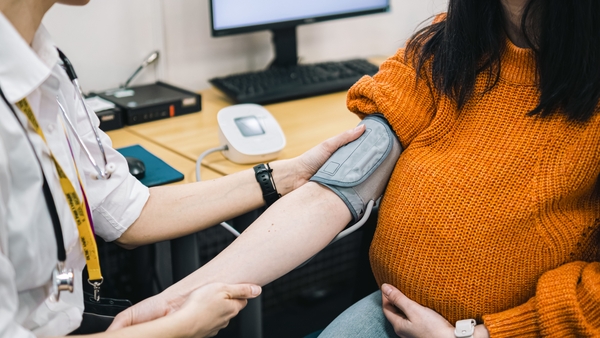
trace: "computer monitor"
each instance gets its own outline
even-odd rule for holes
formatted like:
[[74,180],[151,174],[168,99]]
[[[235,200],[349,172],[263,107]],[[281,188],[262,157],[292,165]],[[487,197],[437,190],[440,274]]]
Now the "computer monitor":
[[389,0],[251,0],[209,0],[210,7],[212,35],[216,37],[221,36],[244,33],[262,30],[271,30],[273,34],[273,40],[275,56],[271,66],[288,66],[297,64],[296,26],[323,21],[384,12],[389,11]]

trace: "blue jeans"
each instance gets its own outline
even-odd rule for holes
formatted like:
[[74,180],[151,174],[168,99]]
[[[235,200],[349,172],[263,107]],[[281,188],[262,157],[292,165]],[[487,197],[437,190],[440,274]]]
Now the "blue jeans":
[[348,308],[331,323],[326,328],[319,336],[319,338],[338,338],[342,337],[347,338],[357,337],[364,338],[383,338],[388,337],[390,338],[397,337],[391,325],[383,314],[381,305],[382,301],[381,291],[376,291]]

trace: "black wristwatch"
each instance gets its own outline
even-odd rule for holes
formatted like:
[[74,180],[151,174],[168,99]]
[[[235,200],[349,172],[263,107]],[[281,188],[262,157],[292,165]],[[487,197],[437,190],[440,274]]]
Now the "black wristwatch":
[[275,201],[281,197],[281,195],[277,191],[274,180],[271,174],[272,170],[268,164],[259,164],[253,167],[255,174],[256,179],[260,186],[263,194],[263,198],[265,202],[267,207],[271,206]]

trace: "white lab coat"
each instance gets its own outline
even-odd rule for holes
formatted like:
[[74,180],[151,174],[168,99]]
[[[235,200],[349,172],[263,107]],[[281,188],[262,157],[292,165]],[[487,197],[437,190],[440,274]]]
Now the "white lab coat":
[[[59,335],[67,334],[79,326],[83,307],[81,272],[85,262],[80,245],[76,226],[62,190],[47,147],[42,140],[29,126],[24,114],[13,104],[26,96],[47,139],[50,149],[75,187],[79,188],[74,161],[77,165],[92,211],[96,233],[108,241],[116,240],[138,217],[149,196],[149,190],[129,174],[125,159],[112,148],[109,138],[101,131],[101,136],[109,162],[116,164],[116,170],[108,181],[91,179],[91,174],[95,172],[73,135],[63,123],[61,113],[56,102],[57,97],[65,107],[76,128],[98,163],[102,163],[99,148],[84,111],[74,95],[74,89],[65,72],[60,66],[57,52],[45,29],[40,27],[31,46],[27,44],[4,16],[0,12],[0,87],[16,111],[23,125],[27,126],[28,134],[40,159],[55,201],[61,223],[67,257],[66,266],[76,270],[74,293],[63,292],[59,302],[49,301],[50,275],[57,262],[57,252],[53,227],[43,195],[42,185],[43,179],[33,151],[16,119],[4,102],[0,101],[0,337],[7,338]],[[68,149],[71,144],[73,157]]]

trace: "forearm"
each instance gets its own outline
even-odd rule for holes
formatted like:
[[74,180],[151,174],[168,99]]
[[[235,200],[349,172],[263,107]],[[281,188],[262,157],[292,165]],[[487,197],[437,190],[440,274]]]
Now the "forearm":
[[[231,219],[262,206],[264,202],[261,189],[255,178],[254,171],[250,169],[213,180],[181,185],[150,188],[150,196],[140,216],[122,236],[117,241],[120,245],[133,247],[179,237],[202,230],[226,220]],[[298,183],[290,161],[275,161],[271,165],[278,192],[286,195]]]
[[325,247],[351,220],[350,212],[340,198],[328,189],[311,182],[294,191],[284,198],[280,199],[250,226],[229,247],[200,269],[165,291],[171,298],[183,300],[189,292],[205,284],[212,282],[266,284],[288,272],[308,259]]

